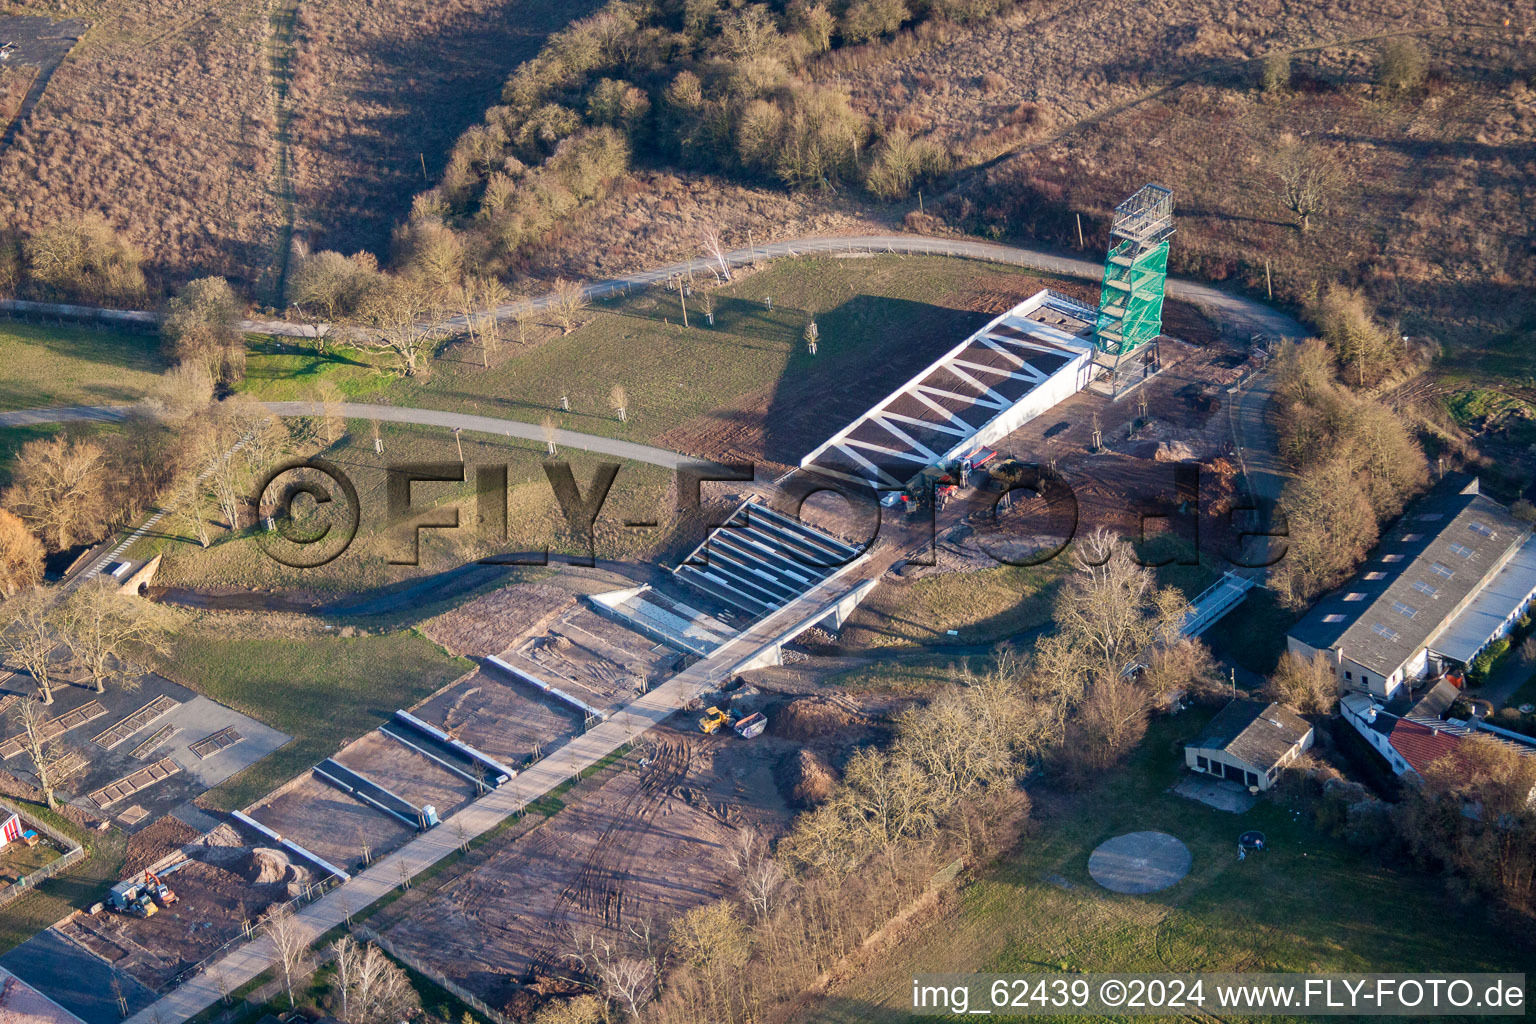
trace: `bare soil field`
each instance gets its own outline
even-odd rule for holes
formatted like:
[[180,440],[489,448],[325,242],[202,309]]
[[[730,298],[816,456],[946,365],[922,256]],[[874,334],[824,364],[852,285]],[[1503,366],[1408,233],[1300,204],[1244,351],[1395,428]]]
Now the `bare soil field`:
[[542,631],[577,600],[564,581],[569,574],[563,572],[560,579],[544,583],[515,584],[479,597],[423,623],[419,628],[423,634],[453,653],[474,656],[499,654],[526,636]]
[[179,900],[144,920],[108,910],[94,916],[77,915],[58,930],[150,989],[158,988],[241,933],[245,922],[254,921],[268,906],[295,896],[305,884],[315,880],[309,866],[291,862],[284,852],[252,844],[227,824],[210,834],[207,843],[190,846],[188,863],[163,877]]
[[376,730],[351,744],[335,755],[335,760],[389,790],[418,808],[433,806],[440,818],[444,818],[476,796],[476,785],[444,769],[427,758]]
[[741,741],[734,736],[700,736],[686,719],[678,729],[659,729],[644,748],[625,760],[623,770],[531,832],[478,854],[440,888],[415,890],[383,911],[377,928],[401,956],[440,972],[498,1008],[513,1001],[514,984],[570,975],[563,955],[570,950],[573,930],[590,928],[616,938],[621,928],[650,921],[660,934],[672,917],[727,892],[730,871],[723,849],[736,829],[750,825],[773,835],[786,824],[789,814],[773,783],[773,767],[783,751],[774,740]]
[[461,741],[515,768],[582,731],[583,717],[575,709],[512,683],[500,669],[483,669],[411,711],[414,715],[448,732]]
[[350,872],[365,860],[369,862],[403,844],[416,832],[393,817],[364,804],[314,776],[310,775],[250,812],[252,818],[328,862]]
[[215,273],[253,284],[271,263],[278,244],[279,208],[273,196],[274,145],[272,95],[265,52],[270,4],[236,5],[201,2],[190,7],[164,0],[141,3],[103,3],[88,12],[92,27],[52,76],[41,99],[0,154],[0,217],[27,231],[63,218],[97,210],[145,251],[151,268],[173,278]]
[[613,622],[581,603],[566,609],[545,628],[502,653],[503,660],[603,710],[614,710],[634,699],[636,694],[661,682],[682,668],[682,656],[677,652]]

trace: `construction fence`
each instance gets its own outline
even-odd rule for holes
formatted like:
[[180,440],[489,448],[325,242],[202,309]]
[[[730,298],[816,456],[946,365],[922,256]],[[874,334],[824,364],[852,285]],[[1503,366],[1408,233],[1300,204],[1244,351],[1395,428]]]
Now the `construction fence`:
[[31,826],[48,837],[65,851],[62,856],[20,878],[0,892],[0,908],[28,892],[55,875],[68,869],[86,857],[86,851],[83,845],[51,826],[24,812],[7,801],[0,799],[0,819],[13,813],[23,818]]

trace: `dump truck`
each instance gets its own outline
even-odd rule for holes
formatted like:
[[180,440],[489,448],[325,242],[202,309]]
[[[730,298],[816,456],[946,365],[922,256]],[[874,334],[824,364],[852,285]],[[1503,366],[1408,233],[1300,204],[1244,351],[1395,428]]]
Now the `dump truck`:
[[756,712],[736,722],[733,728],[738,735],[745,739],[751,739],[761,734],[766,727],[768,721],[765,715],[760,712]]
[[706,711],[705,715],[698,720],[700,731],[709,735],[715,733],[721,725],[729,724],[731,717],[728,713],[716,706],[710,706]]

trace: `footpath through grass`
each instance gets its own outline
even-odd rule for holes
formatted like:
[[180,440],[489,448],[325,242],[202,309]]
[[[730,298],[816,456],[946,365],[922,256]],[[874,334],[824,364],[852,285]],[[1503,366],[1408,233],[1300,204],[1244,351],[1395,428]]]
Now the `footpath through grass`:
[[242,807],[386,720],[395,710],[408,706],[474,667],[468,660],[451,656],[415,631],[349,638],[337,636],[228,636],[213,619],[186,628],[178,637],[171,657],[161,668],[168,677],[293,736],[294,741],[206,793],[202,801],[219,810]]
[[[935,972],[1034,973],[1064,970],[1088,972],[1381,972],[1517,970],[1532,959],[1531,939],[1502,926],[1479,906],[1454,902],[1440,879],[1404,866],[1390,866],[1315,829],[1310,818],[1265,800],[1241,816],[1218,811],[1168,792],[1182,774],[1182,745],[1210,719],[1206,711],[1156,721],[1136,756],[1095,786],[1063,798],[1037,786],[1037,816],[1018,850],[964,889],[956,906],[860,968],[858,975],[803,1018],[822,1024],[908,1020],[912,976]],[[1173,888],[1144,896],[1124,896],[1100,888],[1087,873],[1088,856],[1097,845],[1119,834],[1145,830],[1167,831],[1182,840],[1194,855],[1191,873]],[[1235,853],[1239,832],[1256,828],[1266,833],[1270,850],[1239,863]]]

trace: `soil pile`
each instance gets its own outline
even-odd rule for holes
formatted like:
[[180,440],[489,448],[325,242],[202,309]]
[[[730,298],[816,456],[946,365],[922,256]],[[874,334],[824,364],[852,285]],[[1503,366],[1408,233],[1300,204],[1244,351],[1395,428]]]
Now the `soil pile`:
[[122,877],[128,877],[144,870],[174,851],[199,838],[198,830],[167,814],[135,833],[128,839]]
[[803,741],[832,735],[862,724],[862,716],[847,706],[824,697],[815,696],[799,698],[788,703],[771,716],[771,731],[773,735],[792,740]]
[[286,879],[292,867],[286,856],[278,851],[267,848],[257,848],[252,850],[245,862],[243,874],[251,884],[267,884],[281,882]]
[[786,800],[797,808],[812,808],[831,797],[836,780],[831,769],[823,759],[812,751],[803,748],[783,760],[778,774],[780,786]]
[[1192,460],[1196,457],[1195,453],[1188,444],[1180,441],[1166,441],[1158,444],[1153,456],[1154,460],[1158,462],[1180,462]]

